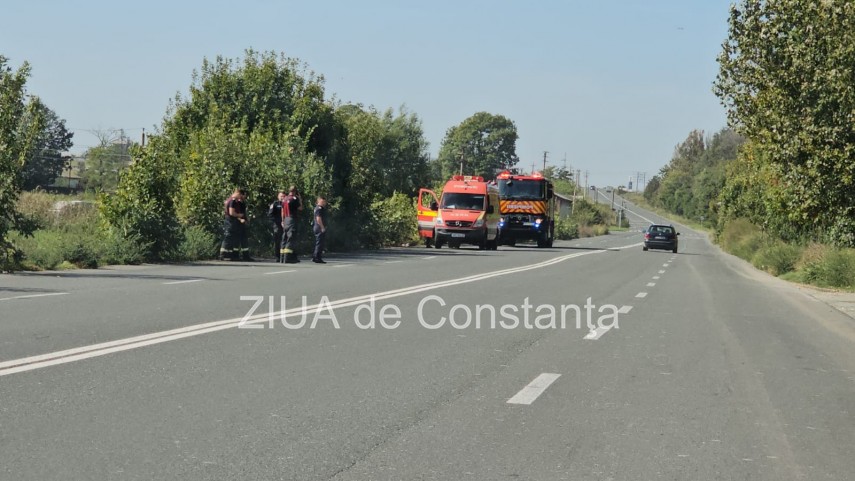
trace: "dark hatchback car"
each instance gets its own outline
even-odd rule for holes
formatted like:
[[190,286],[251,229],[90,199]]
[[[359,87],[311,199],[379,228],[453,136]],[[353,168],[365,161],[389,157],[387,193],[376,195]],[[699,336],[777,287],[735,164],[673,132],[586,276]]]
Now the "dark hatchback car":
[[680,234],[670,225],[662,225],[652,224],[644,232],[644,239],[643,250],[655,249],[670,250],[674,253],[678,253],[678,240],[677,238]]

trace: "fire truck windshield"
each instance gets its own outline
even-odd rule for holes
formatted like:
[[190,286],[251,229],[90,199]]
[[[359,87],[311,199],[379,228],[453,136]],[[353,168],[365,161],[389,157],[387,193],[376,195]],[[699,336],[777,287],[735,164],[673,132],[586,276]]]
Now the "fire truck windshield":
[[515,179],[507,181],[498,181],[500,197],[504,199],[533,200],[540,200],[545,199],[546,193],[546,182],[535,180],[519,180]]
[[484,195],[461,193],[456,193],[450,192],[442,194],[441,207],[443,209],[457,209],[480,210],[484,210]]

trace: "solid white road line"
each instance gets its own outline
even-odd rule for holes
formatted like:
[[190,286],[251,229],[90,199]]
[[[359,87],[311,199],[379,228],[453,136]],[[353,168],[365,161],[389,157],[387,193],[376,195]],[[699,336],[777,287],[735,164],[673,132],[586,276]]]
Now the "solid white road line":
[[57,293],[47,293],[39,294],[23,295],[5,298],[0,298],[0,301],[19,299],[25,299],[43,297],[53,296],[68,295],[68,292],[59,292]]
[[639,298],[644,298],[646,297],[648,293],[644,292],[640,292],[634,297]]
[[509,404],[515,404],[530,405],[556,380],[560,377],[560,374],[550,373],[542,373],[506,402]]
[[165,282],[162,284],[167,285],[172,285],[179,284],[192,283],[204,281],[204,279],[191,279],[189,280],[175,281],[169,282]]
[[282,271],[278,271],[270,272],[263,273],[266,275],[273,275],[277,274],[292,273],[297,271],[295,270],[286,270]]
[[422,258],[425,260],[428,260],[436,258],[438,256],[427,256]]
[[[612,324],[605,326],[601,326],[591,331],[582,339],[587,340],[596,340],[600,339],[603,335],[613,328]],[[630,312],[633,306],[622,306],[617,312],[621,314],[626,314]]]
[[[275,320],[304,315],[309,312],[325,312],[329,309],[334,309],[359,305],[368,302],[404,296],[426,291],[489,279],[515,273],[528,271],[557,264],[573,258],[606,252],[606,250],[594,250],[560,256],[543,262],[442,281],[424,284],[333,301],[328,301],[313,305],[243,317],[205,323],[87,346],[7,361],[0,362],[0,376],[23,372],[105,355],[184,338],[237,327],[249,327],[267,322],[272,324]],[[617,249],[632,247],[624,246]],[[354,264],[343,264],[347,266]]]
[[336,268],[347,267],[352,266],[354,264],[338,264],[331,266]]
[[400,260],[396,260],[392,261],[387,261],[383,262],[386,264],[390,264],[401,263],[404,261]]

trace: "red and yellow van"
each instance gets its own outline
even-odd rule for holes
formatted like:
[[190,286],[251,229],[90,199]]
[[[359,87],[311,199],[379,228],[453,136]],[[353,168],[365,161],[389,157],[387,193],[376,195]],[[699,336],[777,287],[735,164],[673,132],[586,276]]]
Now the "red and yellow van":
[[473,244],[481,249],[496,250],[499,242],[499,199],[498,188],[494,182],[485,182],[482,177],[472,176],[455,176],[445,184],[440,200],[430,189],[421,189],[419,193],[418,216],[419,232],[429,246],[431,241],[436,248],[441,248],[444,244],[457,249],[462,244]]

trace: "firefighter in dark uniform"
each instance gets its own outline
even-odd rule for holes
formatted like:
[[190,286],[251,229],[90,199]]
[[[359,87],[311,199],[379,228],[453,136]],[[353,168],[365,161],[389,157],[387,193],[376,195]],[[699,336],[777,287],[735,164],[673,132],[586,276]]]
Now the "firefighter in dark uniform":
[[288,193],[283,201],[281,219],[282,217],[283,235],[282,247],[280,253],[280,262],[287,263],[296,263],[300,262],[294,250],[298,227],[299,212],[303,209],[301,199],[295,186],[291,186]]
[[327,226],[327,204],[325,198],[319,195],[313,214],[313,233],[315,237],[315,242],[312,261],[315,263],[325,264],[326,263],[322,258],[325,241]]
[[243,189],[238,189],[225,201],[224,218],[224,237],[220,251],[220,258],[223,260],[239,260],[252,261],[249,255],[247,229],[247,222],[246,193]]
[[283,202],[286,196],[285,191],[279,191],[276,199],[269,206],[267,214],[272,225],[272,229],[274,250],[274,257],[278,263],[281,261],[281,252],[283,237],[282,212]]

